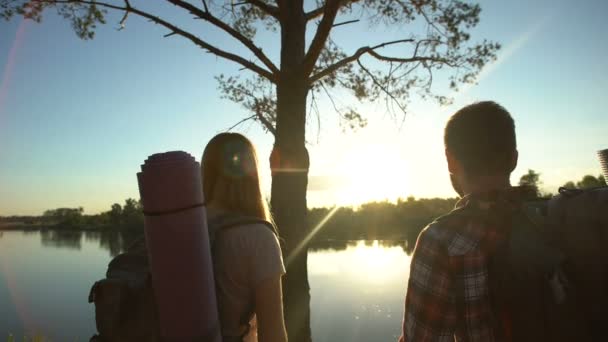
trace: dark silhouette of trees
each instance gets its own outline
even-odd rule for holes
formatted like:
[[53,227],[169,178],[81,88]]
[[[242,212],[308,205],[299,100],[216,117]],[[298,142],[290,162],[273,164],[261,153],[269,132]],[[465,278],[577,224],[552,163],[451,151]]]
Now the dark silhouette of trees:
[[573,181],[569,181],[565,183],[562,187],[569,189],[573,189],[577,187],[576,186]]
[[59,208],[51,210],[46,210],[43,215],[56,224],[56,225],[71,228],[75,228],[81,226],[83,223],[83,210],[82,206],[77,208]]
[[[0,217],[0,221],[13,222],[22,222],[25,220],[37,223],[38,228],[45,228],[73,230],[90,230],[94,229],[99,230],[130,230],[138,232],[142,232],[144,218],[141,203],[133,198],[127,198],[123,206],[115,202],[109,211],[94,215],[83,215],[83,207],[75,208],[59,208],[45,211],[42,217],[10,217],[4,218]],[[47,223],[40,226],[40,222]]]
[[540,174],[535,171],[531,169],[529,169],[527,173],[520,177],[519,184],[521,186],[528,186],[533,188],[536,189],[537,194],[540,195],[539,185],[543,183],[540,180]]
[[577,182],[576,187],[582,189],[587,189],[594,188],[602,186],[606,186],[606,182],[603,175],[599,175],[597,178],[591,175],[587,175],[583,177],[581,181]]
[[[406,248],[413,248],[418,235],[423,228],[437,218],[450,212],[454,208],[457,198],[445,199],[438,198],[430,199],[417,199],[411,197],[406,200],[400,200],[396,203],[386,202],[373,202],[365,204],[358,208],[346,207],[339,208],[329,221],[318,231],[312,243],[317,246],[323,246],[323,240],[406,240]],[[323,220],[330,212],[331,208],[315,208],[310,210],[308,214],[311,226],[315,225]]]
[[[114,10],[124,14],[119,23],[122,28],[126,27],[129,16],[138,16],[167,29],[166,37],[174,36],[186,39],[207,52],[237,64],[241,68],[250,72],[251,77],[218,75],[219,87],[225,97],[244,106],[252,114],[242,121],[255,120],[276,138],[271,156],[272,180],[271,199],[274,216],[285,240],[284,253],[288,255],[295,250],[303,251],[291,257],[284,283],[287,329],[291,341],[310,341],[310,336],[306,246],[298,248],[308,234],[306,193],[309,159],[305,143],[307,111],[320,115],[316,105],[318,97],[327,96],[343,122],[350,127],[364,126],[367,118],[354,106],[340,107],[333,101],[332,90],[345,89],[360,101],[385,101],[388,112],[405,114],[412,93],[444,103],[451,100],[433,90],[433,72],[448,70],[450,87],[456,90],[461,83],[471,83],[485,64],[494,58],[499,45],[485,40],[479,43],[471,43],[469,31],[479,23],[480,6],[461,0],[309,0],[242,0],[203,0],[197,3],[180,0],[165,0],[179,10],[188,13],[200,22],[215,28],[240,44],[248,53],[239,55],[208,42],[202,37],[187,30],[165,13],[161,16],[145,8],[145,2],[110,0],[105,1],[83,0],[0,0],[0,15],[7,19],[17,15],[40,22],[44,11],[53,9],[70,22],[76,33],[81,39],[93,39],[97,25],[105,23],[106,10]],[[331,33],[359,21],[363,25],[402,28],[403,37],[393,40],[378,39],[362,42],[358,49],[345,51]],[[280,47],[279,59],[275,62],[254,40],[260,28],[278,32],[277,43]]]
[[584,189],[589,189],[603,186],[607,185],[603,175],[596,177],[592,175],[586,175],[579,181],[575,184],[572,180],[563,185],[564,188],[568,188],[573,189],[573,188]]
[[119,203],[114,203],[111,207],[111,209],[107,214],[109,221],[109,223],[116,226],[120,226],[122,223],[122,207]]
[[[600,174],[598,177],[591,175],[587,175],[583,176],[581,180],[576,182],[572,181],[566,182],[562,187],[569,189],[588,189],[605,186],[607,184],[603,175]],[[521,176],[519,181],[519,185],[530,186],[536,188],[540,197],[540,192],[539,188],[542,183],[540,179],[541,174],[531,169],[529,169],[527,173]],[[542,197],[550,197],[552,193],[542,194]]]

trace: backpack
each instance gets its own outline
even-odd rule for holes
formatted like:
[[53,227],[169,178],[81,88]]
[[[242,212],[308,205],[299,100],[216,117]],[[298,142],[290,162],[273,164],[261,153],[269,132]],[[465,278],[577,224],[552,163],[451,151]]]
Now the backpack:
[[[98,334],[91,338],[91,342],[161,341],[157,309],[154,296],[145,238],[141,237],[129,246],[124,253],[117,256],[110,261],[105,278],[94,283],[90,291],[88,301],[95,304],[95,317]],[[263,224],[277,234],[276,229],[272,223],[256,218],[243,216],[225,215],[212,220],[208,224],[211,252],[213,257],[215,241],[220,234],[228,229],[249,224]]]
[[488,269],[490,298],[495,315],[499,340],[524,341],[606,341],[605,329],[608,325],[608,187],[586,190],[572,190],[560,188],[560,194],[549,200],[534,202],[525,202],[506,219],[510,224],[507,238],[499,244],[489,258]]

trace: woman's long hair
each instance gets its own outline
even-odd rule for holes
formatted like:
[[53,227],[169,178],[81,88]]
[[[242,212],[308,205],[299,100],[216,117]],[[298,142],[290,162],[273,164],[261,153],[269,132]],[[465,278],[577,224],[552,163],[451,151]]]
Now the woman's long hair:
[[244,136],[237,133],[220,133],[211,139],[204,151],[202,158],[202,175],[204,199],[207,204],[213,202],[223,209],[235,213],[258,218],[272,222],[272,220],[268,206],[262,195],[259,174],[258,161],[254,145]]

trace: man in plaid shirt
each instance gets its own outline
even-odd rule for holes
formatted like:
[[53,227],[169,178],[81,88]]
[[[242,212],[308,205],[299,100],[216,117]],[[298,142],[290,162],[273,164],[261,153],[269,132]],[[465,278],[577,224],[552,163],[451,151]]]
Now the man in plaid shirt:
[[[476,103],[462,108],[450,118],[445,128],[444,142],[450,177],[454,188],[461,197],[454,211],[430,224],[420,233],[411,262],[410,275],[405,304],[401,341],[497,341],[509,339],[508,314],[496,312],[492,309],[488,288],[488,257],[494,248],[504,237],[506,216],[497,214],[501,212],[508,216],[509,209],[521,203],[528,193],[521,188],[511,187],[509,177],[517,163],[517,156],[514,122],[509,113],[500,105],[490,101]],[[480,213],[491,211],[491,215],[466,215],[473,210]]]

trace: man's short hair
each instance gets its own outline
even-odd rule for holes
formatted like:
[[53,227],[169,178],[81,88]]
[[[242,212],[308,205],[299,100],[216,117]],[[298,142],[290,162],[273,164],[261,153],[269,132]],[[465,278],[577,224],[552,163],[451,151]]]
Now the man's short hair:
[[492,101],[484,101],[475,103],[464,107],[455,113],[448,121],[445,128],[444,137],[445,148],[461,163],[468,176],[494,175],[503,173],[508,174],[512,171],[512,159],[516,150],[515,126],[512,117],[504,107]]

